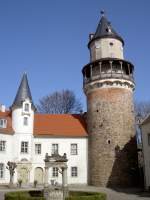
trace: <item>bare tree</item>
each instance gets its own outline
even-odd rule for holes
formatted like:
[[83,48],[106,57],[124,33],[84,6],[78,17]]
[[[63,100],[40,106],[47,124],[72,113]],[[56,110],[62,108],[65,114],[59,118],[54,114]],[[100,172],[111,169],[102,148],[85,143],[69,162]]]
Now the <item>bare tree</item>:
[[57,92],[57,91],[49,95],[45,96],[39,100],[39,105],[37,105],[37,108],[38,112],[42,113],[57,114],[75,113],[77,113],[81,112],[82,108],[81,102],[77,99],[73,91],[69,90],[63,90],[59,92]]
[[150,102],[146,101],[139,101],[141,102],[136,101],[135,104],[135,116],[137,117],[141,117],[141,119],[145,118],[150,112]]

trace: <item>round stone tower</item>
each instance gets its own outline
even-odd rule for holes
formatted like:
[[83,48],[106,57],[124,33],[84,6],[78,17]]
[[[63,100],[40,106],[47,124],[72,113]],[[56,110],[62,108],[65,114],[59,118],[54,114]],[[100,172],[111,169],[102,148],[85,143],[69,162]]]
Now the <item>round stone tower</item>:
[[130,164],[130,151],[132,148],[132,139],[135,135],[134,122],[133,92],[135,86],[133,76],[134,67],[132,63],[124,59],[123,54],[124,41],[111,26],[103,12],[95,34],[90,34],[88,46],[90,53],[90,63],[83,67],[82,74],[83,72],[83,85],[87,100],[87,127],[89,135],[89,150],[88,154],[89,158],[89,184],[100,186],[125,186],[130,185],[132,176],[132,170]]

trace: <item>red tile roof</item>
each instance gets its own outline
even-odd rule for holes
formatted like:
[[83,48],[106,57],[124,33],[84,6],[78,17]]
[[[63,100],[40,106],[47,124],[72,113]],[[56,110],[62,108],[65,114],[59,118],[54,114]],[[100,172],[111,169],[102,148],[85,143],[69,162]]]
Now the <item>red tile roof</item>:
[[87,134],[85,122],[84,117],[78,114],[35,114],[34,125],[34,135],[37,136],[47,135],[49,136],[75,137],[83,137],[87,136]]
[[10,134],[14,133],[12,126],[11,113],[10,111],[1,112],[0,110],[0,119],[6,119],[7,121],[7,127],[5,128],[1,128],[0,126],[0,133],[3,133]]
[[[33,132],[34,136],[44,136],[63,137],[86,137],[87,135],[85,120],[83,116],[78,114],[43,114],[35,113],[34,120],[34,128]],[[14,131],[12,127],[12,118],[11,113],[10,111],[2,112],[0,110],[0,119],[6,119],[7,121],[7,127],[5,128],[0,128],[0,133],[12,134]]]

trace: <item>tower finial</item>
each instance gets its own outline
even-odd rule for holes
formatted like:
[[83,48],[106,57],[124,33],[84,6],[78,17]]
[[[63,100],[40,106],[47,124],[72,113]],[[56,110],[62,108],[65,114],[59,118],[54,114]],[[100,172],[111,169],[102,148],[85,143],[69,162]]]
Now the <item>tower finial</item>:
[[105,15],[105,11],[103,10],[101,10],[101,15],[104,16]]

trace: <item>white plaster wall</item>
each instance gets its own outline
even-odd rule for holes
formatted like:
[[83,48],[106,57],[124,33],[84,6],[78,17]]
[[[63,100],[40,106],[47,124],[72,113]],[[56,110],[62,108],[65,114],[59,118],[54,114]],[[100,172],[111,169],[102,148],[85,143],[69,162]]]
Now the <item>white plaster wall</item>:
[[[12,161],[19,162],[23,159],[27,159],[32,164],[31,166],[31,170],[29,176],[29,182],[32,183],[34,182],[34,172],[36,167],[40,167],[44,170],[44,162],[45,154],[47,153],[51,156],[52,144],[56,142],[59,146],[59,154],[62,155],[65,153],[67,154],[68,162],[68,183],[71,184],[87,184],[87,160],[88,162],[87,153],[88,144],[87,142],[87,138],[52,138],[48,137],[34,138],[31,133],[25,133],[25,132],[21,134],[16,133],[13,135],[0,134],[0,139],[6,141],[6,152],[0,152],[0,162],[4,163],[6,168],[6,166],[8,161]],[[29,149],[28,153],[21,153],[21,141],[25,141],[29,142]],[[71,155],[70,151],[71,149],[71,144],[74,143],[78,144],[78,155]],[[9,172],[5,167],[5,174],[4,179],[0,179],[0,184],[7,183],[9,183]],[[36,154],[35,153],[35,143],[41,143],[42,147],[42,152],[40,155]],[[50,168],[49,173],[49,183],[51,179],[55,179],[57,182],[61,183],[61,175],[60,173],[58,178],[56,178],[52,177],[52,171]],[[77,167],[78,169],[78,176],[76,177],[71,177],[71,167]],[[18,179],[17,174],[17,170],[14,176],[14,182],[16,183]]]
[[[121,41],[116,39],[110,38],[103,38],[92,42],[90,46],[91,56],[91,61],[93,61],[103,58],[116,58],[121,59],[125,58],[123,56],[123,46]],[[110,43],[113,43],[113,45],[110,45]]]
[[149,123],[142,125],[141,130],[142,128],[142,140],[143,146],[144,160],[144,164],[145,180],[145,186],[147,190],[149,186],[150,188],[150,145],[148,145],[148,134],[150,134],[150,121]]
[[[22,108],[15,108],[12,112],[12,126],[16,134],[17,133],[33,133],[33,129],[34,115],[34,111],[31,109],[29,113],[25,113]],[[27,126],[23,124],[24,117],[28,117],[28,124]]]
[[[20,134],[15,134],[13,140],[13,151],[14,149],[12,156],[13,160],[16,162],[20,161],[22,159],[27,159],[27,160],[32,162],[32,151],[33,147],[32,142],[32,134],[24,133]],[[21,142],[28,142],[28,153],[21,153]]]
[[[68,183],[71,184],[78,184],[76,183],[83,184],[87,184],[87,147],[87,138],[35,138],[34,141],[34,143],[41,143],[42,147],[42,154],[40,155],[35,154],[35,152],[34,151],[33,162],[34,168],[37,167],[44,166],[44,162],[43,160],[45,156],[45,155],[47,152],[50,156],[51,154],[52,144],[55,143],[59,145],[59,154],[62,155],[65,153],[67,154],[68,162],[68,170],[67,168],[68,176]],[[70,151],[72,142],[78,144],[78,155],[71,155]],[[75,165],[78,169],[78,177],[71,177],[71,167],[74,167]],[[51,179],[55,179],[57,182],[61,183],[61,175],[60,173],[58,178],[53,178],[52,175],[51,168],[49,171],[49,183]]]
[[0,177],[0,184],[9,182],[9,177],[10,179],[9,172],[6,168],[7,164],[7,162],[12,160],[12,154],[14,150],[13,147],[13,135],[4,134],[0,133],[0,140],[2,140],[6,141],[6,150],[3,152],[0,151],[0,163],[4,163],[4,177],[2,180]]

